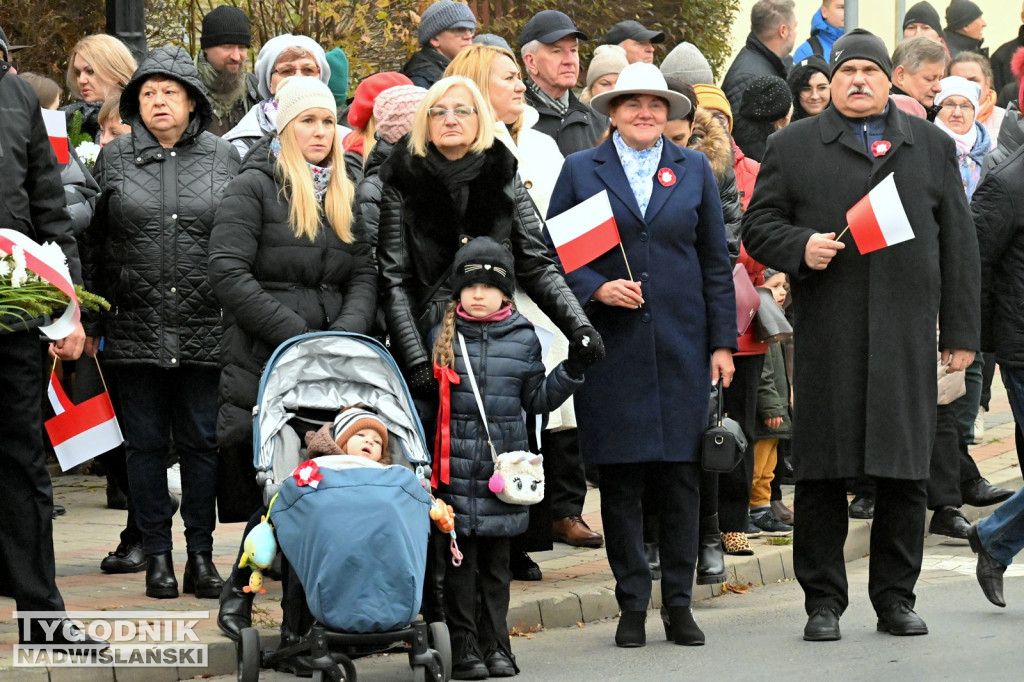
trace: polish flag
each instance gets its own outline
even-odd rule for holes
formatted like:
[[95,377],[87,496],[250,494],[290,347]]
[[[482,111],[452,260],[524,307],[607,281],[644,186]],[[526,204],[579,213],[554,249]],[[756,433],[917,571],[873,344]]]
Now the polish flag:
[[67,471],[78,464],[109,451],[124,442],[109,395],[106,391],[77,405],[73,404],[66,395],[55,373],[51,373],[47,393],[56,416],[44,423],[63,471]]
[[866,254],[896,244],[910,240],[915,237],[895,184],[893,172],[892,172],[847,212],[847,221],[850,231],[861,254]]
[[65,113],[58,110],[53,110],[43,109],[42,112],[45,125],[48,136],[59,163],[67,165],[70,161],[69,143]]
[[620,238],[606,189],[603,191],[559,215],[547,220],[547,228],[566,273],[570,272],[583,266],[620,244]]

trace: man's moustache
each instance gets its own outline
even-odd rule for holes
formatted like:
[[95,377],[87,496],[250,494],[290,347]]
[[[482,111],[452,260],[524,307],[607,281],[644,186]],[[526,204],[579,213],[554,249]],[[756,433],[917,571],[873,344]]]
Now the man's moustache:
[[846,95],[849,97],[858,94],[862,94],[871,97],[875,96],[873,92],[870,88],[863,86],[853,86],[847,90]]

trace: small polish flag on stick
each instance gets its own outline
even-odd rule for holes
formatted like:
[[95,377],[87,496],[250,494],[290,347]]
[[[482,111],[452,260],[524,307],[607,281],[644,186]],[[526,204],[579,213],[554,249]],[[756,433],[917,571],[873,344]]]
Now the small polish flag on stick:
[[108,392],[104,392],[77,405],[73,404],[66,395],[55,373],[51,372],[47,393],[56,416],[44,423],[62,470],[66,471],[87,460],[109,451],[124,442]]
[[48,136],[59,163],[67,165],[70,161],[69,142],[65,115],[63,111],[43,109],[42,112],[45,125]]
[[[547,228],[565,272],[571,272],[587,264],[616,246],[622,245],[606,189],[599,193],[557,216],[547,220]],[[629,267],[627,260],[627,272]]]
[[[915,236],[900,198],[894,179],[894,174],[890,173],[864,197],[847,212],[847,228],[851,233],[860,253],[864,254],[913,239]],[[846,230],[836,238],[841,239]]]

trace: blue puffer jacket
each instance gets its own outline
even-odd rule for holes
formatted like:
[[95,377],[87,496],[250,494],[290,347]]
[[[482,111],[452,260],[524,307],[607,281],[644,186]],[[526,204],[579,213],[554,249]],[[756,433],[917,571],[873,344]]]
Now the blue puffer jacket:
[[[819,8],[813,16],[811,24],[811,35],[816,36],[821,45],[824,60],[829,63],[833,43],[844,35],[844,29],[835,27],[825,21]],[[814,54],[814,49],[809,39],[801,44],[793,54],[794,63],[798,63],[802,60]]]
[[[456,329],[463,334],[487,415],[491,438],[498,453],[528,449],[527,429],[522,412],[541,414],[552,411],[562,404],[584,381],[569,377],[562,363],[547,376],[541,358],[541,347],[532,324],[516,311],[508,319],[499,322],[475,323],[456,318]],[[493,472],[493,462],[457,337],[453,341],[455,368],[462,382],[451,386],[451,419],[450,482],[439,486],[436,494],[454,507],[456,515],[456,532],[460,535],[475,533],[480,536],[511,537],[525,532],[528,522],[528,507],[503,503],[488,488],[488,481]],[[436,339],[440,329],[438,325],[431,336]]]

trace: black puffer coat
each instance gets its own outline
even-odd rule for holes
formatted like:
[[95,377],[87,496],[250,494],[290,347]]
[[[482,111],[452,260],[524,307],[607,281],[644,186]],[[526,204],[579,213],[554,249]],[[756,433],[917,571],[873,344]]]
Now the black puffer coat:
[[982,351],[994,351],[1000,365],[1019,368],[1024,366],[1024,309],[1021,304],[1024,299],[1024,147],[1020,147],[1000,165],[986,175],[973,195],[971,209],[978,236],[982,270]]
[[369,244],[375,262],[382,197],[383,180],[379,176],[380,167],[392,152],[393,146],[382,140],[378,140],[366,161],[362,178],[356,187],[353,222],[356,238]]
[[704,154],[708,159],[718,185],[729,251],[734,263],[740,252],[740,232],[742,217],[742,211],[736,179],[732,143],[725,127],[714,118],[707,109],[698,106],[695,113],[688,147]]
[[441,182],[430,172],[424,158],[413,156],[405,144],[398,144],[379,172],[384,183],[377,251],[384,308],[393,352],[406,373],[431,361],[425,340],[434,326],[440,322],[451,291],[444,283],[462,236],[489,236],[498,241],[511,240],[517,278],[520,285],[567,337],[590,322],[556,266],[542,238],[538,220],[526,190],[516,178],[516,160],[502,143],[485,150],[485,161],[477,177],[469,182],[466,215],[461,215]]
[[428,89],[443,77],[446,69],[451,60],[431,46],[425,46],[412,55],[402,68],[401,73],[412,80],[413,84]]
[[[239,168],[239,156],[229,143],[204,131],[212,111],[188,53],[179,48],[158,48],[144,61],[125,88],[121,100],[121,118],[132,127],[131,135],[121,136],[103,148],[93,172],[102,191],[93,221],[82,237],[84,275],[89,289],[107,298],[113,307],[100,323],[86,326],[90,336],[106,335],[105,359],[113,363],[143,362],[170,368],[186,365],[218,366],[217,351],[220,334],[220,311],[207,276],[209,238],[220,197]],[[196,108],[185,132],[173,148],[164,149],[142,122],[139,110],[139,92],[144,82],[154,75],[182,82]]]
[[247,155],[240,174],[229,186],[218,210],[210,248],[210,278],[224,311],[224,333],[221,350],[220,411],[218,417],[218,442],[223,446],[244,442],[251,438],[252,408],[255,404],[262,367],[279,344],[295,336],[311,331],[330,330],[368,334],[376,309],[376,278],[366,243],[342,243],[324,217],[315,241],[296,237],[289,221],[289,204],[282,199],[280,182],[275,178],[275,161],[268,136],[256,144]]
[[[463,334],[488,419],[490,436],[498,453],[528,450],[528,434],[522,414],[523,409],[532,414],[544,414],[559,407],[584,381],[569,377],[562,362],[546,378],[539,341],[532,325],[520,313],[514,312],[505,321],[480,324],[456,318],[456,329]],[[438,495],[455,508],[456,533],[463,536],[471,532],[484,536],[511,537],[525,532],[528,522],[528,507],[503,503],[488,489],[488,481],[493,472],[493,461],[457,337],[453,341],[455,368],[462,382],[451,386],[451,432],[450,483],[439,486]]]

